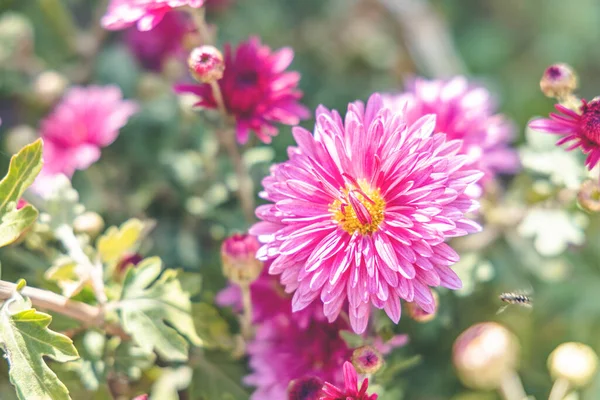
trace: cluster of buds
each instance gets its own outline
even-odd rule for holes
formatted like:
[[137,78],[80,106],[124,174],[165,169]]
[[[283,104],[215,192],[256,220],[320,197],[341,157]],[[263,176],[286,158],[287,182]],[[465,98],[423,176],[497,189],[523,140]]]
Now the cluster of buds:
[[[465,331],[456,339],[453,349],[453,360],[458,376],[464,385],[474,390],[499,390],[508,398],[525,398],[526,395],[516,371],[518,366],[520,347],[515,335],[501,325],[493,322],[487,322],[473,325]],[[550,395],[550,399],[563,399],[571,390],[581,388],[589,384],[596,374],[598,366],[598,358],[595,352],[588,346],[581,343],[570,342],[559,345],[549,356],[547,363],[550,374],[555,382]],[[512,392],[512,397],[506,394]]]
[[263,267],[263,262],[257,260],[255,255],[261,245],[255,237],[247,234],[235,234],[223,241],[221,248],[222,269],[225,276],[232,282],[241,286],[245,286],[257,279],[261,272]]

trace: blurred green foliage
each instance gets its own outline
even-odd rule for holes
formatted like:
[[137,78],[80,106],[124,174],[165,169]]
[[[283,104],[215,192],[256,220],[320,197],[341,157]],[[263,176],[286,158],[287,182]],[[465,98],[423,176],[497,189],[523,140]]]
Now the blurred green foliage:
[[[109,33],[89,61],[83,56],[102,2],[87,0],[1,0],[0,19],[15,13],[24,17],[25,27],[14,40],[21,41],[32,31],[36,62],[20,65],[9,40],[0,40],[0,137],[5,137],[0,164],[5,171],[11,151],[7,131],[23,123],[37,128],[39,120],[50,110],[33,95],[33,80],[42,70],[55,69],[75,83],[117,83],[128,97],[137,97],[144,107],[122,131],[118,140],[104,151],[101,160],[86,171],[76,173],[73,182],[86,209],[101,213],[108,225],[119,225],[132,216],[156,219],[156,225],[141,253],[160,256],[167,266],[203,274],[201,299],[209,302],[225,284],[219,268],[219,243],[226,234],[248,228],[233,194],[236,186],[231,166],[204,122],[190,116],[169,88],[175,78],[146,73],[120,40],[121,33]],[[464,258],[458,267],[466,288],[456,293],[441,291],[439,316],[428,324],[419,324],[404,316],[395,331],[410,335],[410,344],[393,356],[403,361],[418,355],[421,361],[401,373],[383,399],[437,400],[446,399],[495,399],[495,394],[468,392],[455,377],[451,361],[452,341],[472,323],[497,319],[516,333],[522,346],[521,374],[528,393],[539,399],[546,398],[552,384],[545,365],[547,356],[559,343],[574,340],[586,343],[600,351],[600,216],[587,214],[576,207],[571,186],[565,183],[584,179],[582,158],[575,153],[565,156],[576,171],[567,178],[555,178],[552,171],[535,168],[551,157],[533,142],[523,149],[528,158],[527,169],[515,179],[506,179],[498,195],[487,200],[496,217],[485,214],[491,228],[467,241],[456,242]],[[397,91],[411,75],[428,75],[433,69],[418,51],[402,23],[376,0],[236,0],[229,8],[208,14],[208,21],[217,26],[219,43],[244,41],[249,35],[256,35],[273,48],[291,46],[296,54],[292,67],[303,75],[300,86],[305,93],[303,102],[313,109],[319,104],[344,111],[348,102],[365,98],[374,91]],[[579,73],[583,98],[594,98],[600,91],[600,52],[595,51],[600,33],[600,3],[595,0],[431,0],[429,11],[448,28],[446,33],[465,69],[461,72],[486,85],[496,95],[501,111],[514,119],[518,127],[517,145],[525,145],[525,123],[533,116],[549,113],[552,103],[539,92],[538,81],[545,66],[557,61],[570,63]],[[289,127],[283,127],[271,146],[259,144],[245,155],[257,189],[271,162],[286,159],[286,148],[293,143]],[[195,367],[191,380],[199,386],[198,373],[212,383],[219,379],[238,384],[246,372],[243,362],[231,360],[214,350]],[[13,280],[23,276],[41,277],[48,266],[22,249],[15,246],[0,253],[4,279]],[[535,300],[533,311],[511,307],[498,316],[498,293],[532,289]],[[530,230],[555,238],[565,232],[563,223],[585,235],[585,240],[568,240],[555,252],[543,252]],[[91,397],[72,370],[56,368],[75,398],[106,398],[105,388]],[[150,370],[137,385],[141,388],[150,381],[170,396],[180,388],[180,383],[157,378],[161,371]],[[5,364],[0,363],[0,399],[14,399]],[[527,228],[518,225],[532,209],[563,214],[549,227],[547,214],[531,219]],[[582,394],[582,399],[600,399],[600,378]],[[207,305],[198,315],[222,319]],[[248,388],[231,386],[236,399]],[[176,369],[164,369],[167,376],[181,375]],[[234,320],[227,310],[219,311],[226,320]],[[314,121],[308,120],[301,124],[309,129]]]

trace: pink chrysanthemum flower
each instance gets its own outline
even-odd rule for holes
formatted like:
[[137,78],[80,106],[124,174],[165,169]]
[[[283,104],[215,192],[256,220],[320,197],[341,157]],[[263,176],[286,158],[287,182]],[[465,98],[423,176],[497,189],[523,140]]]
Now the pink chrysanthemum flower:
[[325,383],[323,390],[323,394],[319,400],[377,400],[378,396],[377,394],[367,395],[368,383],[368,379],[365,378],[359,388],[358,385],[358,376],[356,370],[350,362],[345,362],[343,367],[344,373],[344,389],[341,389],[328,382]]
[[[276,52],[272,53],[269,47],[261,45],[260,40],[254,37],[238,46],[234,56],[229,45],[225,46],[225,69],[223,77],[219,80],[219,84],[227,112],[235,117],[238,142],[244,143],[248,140],[250,130],[254,131],[261,141],[269,144],[272,137],[277,135],[278,130],[273,124],[278,123],[289,125],[295,125],[309,116],[308,110],[298,102],[303,93],[296,88],[301,75],[296,72],[284,72],[292,61],[294,53],[291,48],[284,48]],[[200,97],[200,101],[195,105],[213,109],[218,107],[209,84],[202,85],[176,85],[175,90],[179,93],[192,93]]]
[[570,143],[567,149],[569,151],[579,147],[587,156],[585,164],[589,170],[592,170],[596,165],[600,163],[600,100],[593,100],[589,102],[582,100],[582,104],[578,113],[558,104],[554,106],[559,113],[550,113],[550,119],[537,119],[529,123],[529,128],[563,136],[556,144],[561,145],[566,143]]
[[250,400],[262,400],[287,399],[288,384],[293,380],[308,377],[316,377],[330,382],[339,383],[343,382],[341,371],[342,364],[351,357],[352,351],[339,335],[340,331],[349,328],[347,323],[341,319],[331,324],[326,321],[312,320],[308,326],[301,328],[290,315],[280,314],[258,326],[255,339],[248,344],[249,363],[252,370],[251,374],[244,379],[245,383],[257,388]]
[[133,114],[137,112],[138,106],[134,101],[123,100],[121,90],[116,86],[72,87],[52,113],[41,122],[41,136],[44,141],[44,166],[34,185],[34,190],[44,193],[44,182],[51,182],[47,178],[61,173],[70,178],[77,169],[85,169],[98,160],[100,156],[101,148],[108,146],[117,138],[119,131]]
[[469,155],[470,160],[464,167],[484,171],[483,183],[489,181],[498,173],[514,173],[521,167],[517,153],[508,146],[515,133],[514,124],[502,115],[494,114],[495,110],[490,93],[484,88],[470,86],[465,77],[457,77],[448,81],[416,79],[406,93],[387,97],[386,102],[389,106],[398,109],[406,107],[405,119],[407,124],[412,124],[425,115],[430,114],[436,115],[435,133],[444,132],[450,140],[458,139],[464,141],[459,153]]
[[183,47],[183,42],[186,36],[195,30],[193,24],[185,13],[173,12],[164,16],[160,23],[151,31],[143,31],[133,28],[127,30],[125,39],[128,46],[142,66],[151,70],[159,71],[166,60],[170,57],[175,57],[179,59],[185,60],[186,53]]
[[380,95],[374,94],[365,106],[360,102],[350,103],[344,122],[337,112],[318,107],[314,137],[305,129],[297,127],[293,131],[298,147],[288,150],[290,160],[272,167],[271,175],[263,180],[264,190],[260,196],[273,203],[257,207],[256,215],[263,221],[254,225],[250,231],[266,244],[256,254],[260,260],[273,260],[268,272],[279,275],[288,292],[294,291],[293,311],[302,310],[318,298],[323,302],[323,311],[330,321],[335,320],[347,300],[350,321],[355,332],[362,333],[366,329],[372,304],[384,310],[395,323],[400,319],[400,299],[417,302],[423,309],[432,311],[435,303],[429,286],[442,286],[454,289],[461,287],[461,281],[449,267],[459,259],[458,254],[443,240],[477,231],[481,228],[464,215],[478,208],[478,203],[465,194],[465,190],[482,176],[481,172],[462,168],[468,157],[460,154],[461,140],[446,141],[446,135],[433,133],[435,116],[427,116],[410,125],[406,124],[403,113],[385,107]]
[[153,29],[164,17],[169,12],[175,8],[186,6],[194,8],[199,8],[203,6],[205,0],[111,0],[107,12],[101,19],[101,23],[104,28],[111,30],[118,30],[126,28],[135,24],[140,31],[147,31]]

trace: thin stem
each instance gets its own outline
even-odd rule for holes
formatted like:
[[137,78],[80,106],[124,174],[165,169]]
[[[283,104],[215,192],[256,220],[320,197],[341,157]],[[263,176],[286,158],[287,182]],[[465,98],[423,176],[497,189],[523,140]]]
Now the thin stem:
[[[128,336],[118,325],[106,324],[102,308],[75,301],[50,291],[35,288],[27,286],[21,290],[21,294],[31,300],[33,306],[48,311],[58,313],[80,322],[84,325],[102,328],[112,335],[128,338]],[[16,290],[16,284],[9,282],[0,280],[0,300],[5,300],[10,298]]]
[[[250,223],[254,221],[254,200],[253,183],[248,170],[244,163],[236,142],[235,129],[229,128],[217,132],[217,137],[221,144],[226,150],[234,166],[238,183],[238,195],[246,220]],[[230,118],[227,113],[220,88],[217,82],[211,82],[212,91],[220,113],[223,125],[227,125]]]
[[503,379],[498,390],[501,396],[505,400],[525,400],[527,396],[519,376],[515,371],[510,371]]
[[212,41],[205,18],[205,7],[197,8],[188,7],[187,10],[191,17],[194,23],[197,28],[202,44],[211,44]]
[[552,388],[549,396],[549,400],[562,400],[566,397],[569,392],[571,388],[569,381],[563,378],[558,378],[555,382]]
[[250,285],[248,284],[240,285],[242,294],[243,312],[241,319],[241,327],[242,335],[245,340],[251,339],[253,335],[252,320],[252,312],[253,314],[252,305],[250,291]]
[[[107,299],[104,289],[103,272],[102,265],[98,262],[92,263],[81,247],[79,241],[76,237],[71,226],[65,224],[59,227],[55,230],[55,234],[67,251],[68,256],[84,269],[83,274],[87,276],[91,282],[97,301],[101,304],[106,303]],[[81,280],[85,282],[86,278]]]

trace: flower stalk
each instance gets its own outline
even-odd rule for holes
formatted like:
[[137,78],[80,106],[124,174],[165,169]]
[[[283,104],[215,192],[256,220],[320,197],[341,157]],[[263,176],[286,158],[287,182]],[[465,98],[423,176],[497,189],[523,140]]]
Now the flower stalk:
[[515,370],[510,370],[505,376],[500,383],[498,390],[501,396],[505,400],[523,400],[527,399],[527,395],[524,389],[523,385],[519,376]]
[[562,400],[566,397],[570,390],[571,386],[568,380],[564,378],[558,378],[555,382],[552,388],[549,396],[549,400]]
[[246,341],[252,338],[254,334],[252,323],[252,316],[253,312],[252,305],[250,288],[250,284],[241,284],[240,286],[242,295],[243,313],[240,319],[242,336]]

